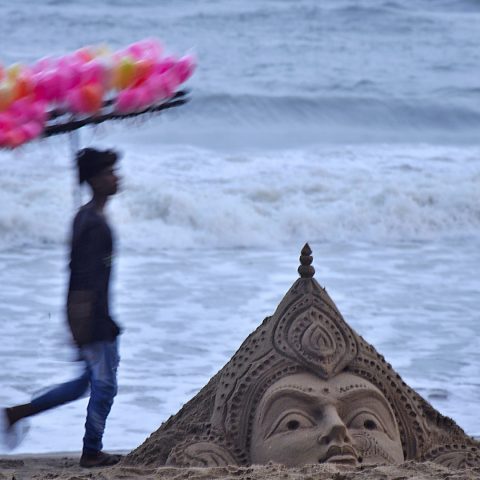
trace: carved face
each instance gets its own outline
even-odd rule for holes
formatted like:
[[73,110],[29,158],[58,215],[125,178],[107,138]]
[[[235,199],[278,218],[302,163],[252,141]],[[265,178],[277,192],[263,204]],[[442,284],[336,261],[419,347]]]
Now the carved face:
[[285,377],[274,384],[266,391],[257,407],[253,429],[250,454],[252,463],[263,464],[271,461],[292,466],[326,462],[356,465],[360,463],[399,463],[404,460],[401,442],[397,424],[390,406],[383,395],[374,385],[360,377],[349,373],[342,373],[327,381],[309,373],[301,373]]

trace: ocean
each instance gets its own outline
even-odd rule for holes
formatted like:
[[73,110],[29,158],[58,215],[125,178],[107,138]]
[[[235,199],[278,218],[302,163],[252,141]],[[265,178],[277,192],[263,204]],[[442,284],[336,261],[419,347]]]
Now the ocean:
[[[246,337],[277,305],[296,278],[299,252],[307,240],[312,247],[317,280],[325,287],[350,325],[381,352],[406,381],[442,413],[453,418],[469,435],[480,436],[480,248],[480,28],[480,3],[476,0],[446,0],[406,2],[371,0],[296,0],[124,1],[0,0],[0,62],[7,65],[70,52],[85,45],[105,43],[115,49],[146,37],[159,37],[171,53],[195,52],[199,68],[188,84],[190,103],[167,113],[82,129],[79,144],[114,147],[123,152],[120,168],[123,189],[108,207],[117,243],[111,310],[125,331],[121,338],[120,390],[107,423],[105,449],[131,450],[185,403],[224,365]],[[68,236],[79,195],[87,202],[89,192],[77,190],[69,135],[36,141],[15,151],[0,151],[0,406],[27,401],[46,386],[69,379],[79,371],[64,323],[65,288],[68,277]],[[31,419],[29,435],[15,453],[80,451],[87,398]]]

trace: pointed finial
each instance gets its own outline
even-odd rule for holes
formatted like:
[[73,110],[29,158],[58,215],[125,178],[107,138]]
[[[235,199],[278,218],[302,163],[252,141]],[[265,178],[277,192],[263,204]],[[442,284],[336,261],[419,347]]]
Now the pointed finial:
[[301,264],[298,269],[298,274],[299,272],[301,278],[311,278],[314,276],[315,270],[312,265],[313,257],[311,256],[312,250],[307,242],[301,251],[301,255],[299,259]]

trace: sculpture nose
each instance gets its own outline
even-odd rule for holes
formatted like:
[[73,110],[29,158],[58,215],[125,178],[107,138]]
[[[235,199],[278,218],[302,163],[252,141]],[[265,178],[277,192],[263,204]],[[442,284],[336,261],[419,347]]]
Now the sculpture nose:
[[336,409],[333,407],[329,407],[325,413],[324,422],[322,422],[322,430],[317,440],[320,445],[328,445],[332,443],[339,445],[346,443],[351,445],[352,440],[345,425],[339,416]]

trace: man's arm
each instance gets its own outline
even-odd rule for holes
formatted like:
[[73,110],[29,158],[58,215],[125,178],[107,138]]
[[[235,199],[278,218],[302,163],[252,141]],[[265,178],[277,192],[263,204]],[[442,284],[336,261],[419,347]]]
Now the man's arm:
[[69,325],[75,342],[80,346],[90,342],[92,338],[95,292],[92,290],[75,290],[69,292],[67,303],[67,316]]
[[94,324],[95,304],[97,298],[98,284],[98,262],[101,262],[101,255],[99,250],[101,243],[101,233],[99,227],[93,226],[86,231],[75,243],[73,247],[75,250],[75,257],[72,261],[71,283],[67,301],[67,316],[74,340],[79,346],[90,342],[92,339]]

